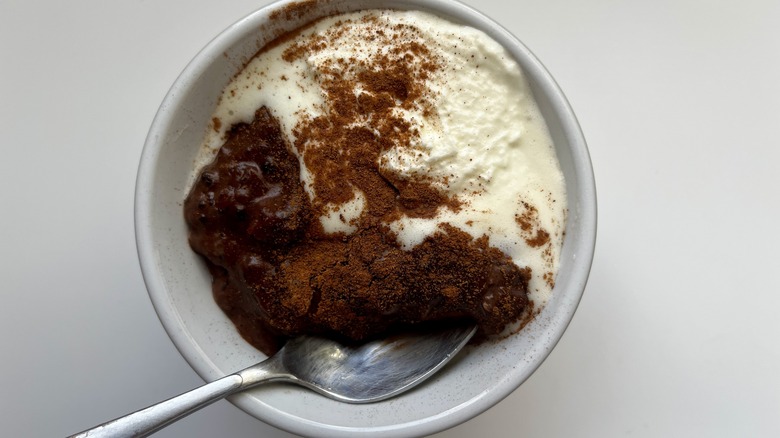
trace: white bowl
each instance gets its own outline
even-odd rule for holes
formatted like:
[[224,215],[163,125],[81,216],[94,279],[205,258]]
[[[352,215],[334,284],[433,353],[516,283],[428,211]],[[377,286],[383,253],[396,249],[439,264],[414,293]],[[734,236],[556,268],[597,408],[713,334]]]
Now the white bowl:
[[596,201],[594,180],[587,147],[571,107],[549,73],[522,43],[495,22],[463,4],[448,0],[332,0],[301,9],[283,22],[270,20],[271,13],[293,2],[282,1],[261,9],[236,23],[210,42],[186,67],[165,98],[152,125],[141,158],[137,182],[135,212],[137,243],[143,275],[152,301],[162,323],[181,354],[203,379],[210,381],[236,371],[266,357],[243,340],[212,298],[209,275],[202,260],[189,248],[182,208],[185,184],[221,91],[249,57],[273,38],[325,14],[371,8],[420,9],[481,29],[507,48],[523,68],[550,129],[566,181],[569,211],[560,269],[551,301],[520,333],[497,343],[487,343],[470,349],[420,388],[393,399],[369,405],[346,405],[290,385],[272,384],[231,397],[230,401],[258,419],[295,434],[323,436],[415,436],[431,434],[456,425],[478,415],[500,401],[527,379],[549,354],[569,324],[585,288],[594,251],[596,230]]

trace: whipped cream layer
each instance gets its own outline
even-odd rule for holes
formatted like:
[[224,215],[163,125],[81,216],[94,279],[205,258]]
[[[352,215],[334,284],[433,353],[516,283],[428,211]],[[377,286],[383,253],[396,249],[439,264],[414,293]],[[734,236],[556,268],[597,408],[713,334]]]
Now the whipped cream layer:
[[[291,145],[295,143],[295,129],[303,119],[310,120],[328,113],[330,103],[322,85],[336,74],[356,82],[355,98],[360,100],[359,67],[348,66],[370,64],[371,59],[392,54],[394,38],[411,38],[428,50],[435,67],[419,78],[427,91],[412,105],[393,109],[414,129],[415,135],[383,153],[377,165],[382,173],[392,173],[402,179],[424,179],[462,203],[459,209],[439,208],[434,218],[402,217],[389,224],[403,248],[410,249],[435,232],[441,224],[448,223],[476,237],[488,236],[490,245],[504,251],[518,266],[532,268],[529,297],[539,309],[548,299],[553,288],[564,231],[567,208],[564,182],[550,135],[521,70],[506,50],[483,32],[419,11],[372,10],[324,18],[262,51],[227,86],[214,113],[214,123],[205,140],[194,174],[214,157],[232,124],[251,122],[257,108],[267,106],[277,118]],[[327,232],[351,233],[355,222],[364,207],[364,196],[357,190],[351,201],[335,206],[319,220]],[[301,178],[310,197],[315,199],[311,172],[307,169],[301,151],[293,148],[301,163]],[[310,55],[289,57],[290,51],[314,42],[323,45]],[[358,123],[371,129],[373,120],[368,118]],[[422,62],[419,57],[408,57],[413,62]]]

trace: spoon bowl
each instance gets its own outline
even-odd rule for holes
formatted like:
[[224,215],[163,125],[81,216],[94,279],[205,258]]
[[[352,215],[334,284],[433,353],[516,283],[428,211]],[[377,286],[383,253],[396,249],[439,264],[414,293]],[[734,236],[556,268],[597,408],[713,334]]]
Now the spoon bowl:
[[448,362],[474,335],[477,326],[469,325],[411,332],[357,345],[344,345],[325,338],[300,337],[289,341],[281,351],[270,360],[277,360],[290,374],[285,380],[307,387],[330,398],[349,403],[367,403],[379,401],[395,396],[412,388],[432,375]]
[[304,336],[289,340],[277,354],[260,363],[175,397],[71,436],[70,438],[103,437],[140,437],[147,436],[215,401],[266,382],[289,382],[311,389],[329,398],[348,403],[368,403],[384,400],[407,391],[426,380],[454,357],[472,337],[476,331],[476,325],[448,326],[408,332],[359,344],[343,344],[328,338]]

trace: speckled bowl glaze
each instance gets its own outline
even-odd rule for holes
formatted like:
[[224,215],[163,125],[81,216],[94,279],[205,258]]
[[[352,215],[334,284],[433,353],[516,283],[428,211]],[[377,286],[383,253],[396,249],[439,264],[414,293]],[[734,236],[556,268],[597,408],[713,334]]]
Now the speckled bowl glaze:
[[200,376],[209,382],[266,358],[243,340],[212,299],[210,277],[203,262],[189,249],[182,209],[186,181],[222,89],[247,60],[268,41],[323,15],[369,8],[420,9],[481,29],[507,48],[523,68],[550,129],[567,184],[569,213],[560,269],[553,297],[543,311],[516,336],[468,349],[428,382],[402,396],[375,404],[351,405],[333,401],[295,386],[270,384],[232,397],[230,401],[248,413],[279,428],[302,435],[342,437],[370,435],[376,437],[428,435],[467,421],[497,403],[523,383],[549,354],[566,329],[583,294],[592,261],[596,234],[596,196],[592,169],[586,144],[571,108],[550,74],[522,43],[492,20],[462,4],[451,0],[386,1],[334,0],[299,9],[297,14],[281,14],[283,20],[271,20],[271,14],[292,3],[288,1],[274,3],[237,22],[211,41],[186,67],[165,98],[150,129],[140,163],[136,191],[135,219],[138,250],[143,274],[152,301],[162,323],[179,351]]

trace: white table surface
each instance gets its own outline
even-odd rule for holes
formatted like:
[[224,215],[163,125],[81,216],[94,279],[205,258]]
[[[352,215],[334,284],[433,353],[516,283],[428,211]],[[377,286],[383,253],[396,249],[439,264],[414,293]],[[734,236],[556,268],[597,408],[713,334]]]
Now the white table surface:
[[[541,368],[512,395],[478,418],[438,435],[442,437],[780,436],[780,81],[780,1],[722,1],[573,1],[471,2],[526,42],[554,74],[578,115],[592,154],[599,196],[599,237],[591,277],[582,303],[564,338]],[[146,132],[167,89],[194,54],[221,30],[267,2],[263,0],[199,1],[0,0],[0,122],[3,158],[0,162],[0,347],[0,435],[11,437],[61,437],[203,383],[177,352],[161,326],[147,296],[136,257],[133,224],[133,200],[136,171]],[[290,435],[259,422],[224,400],[160,432],[160,437],[286,437]]]

